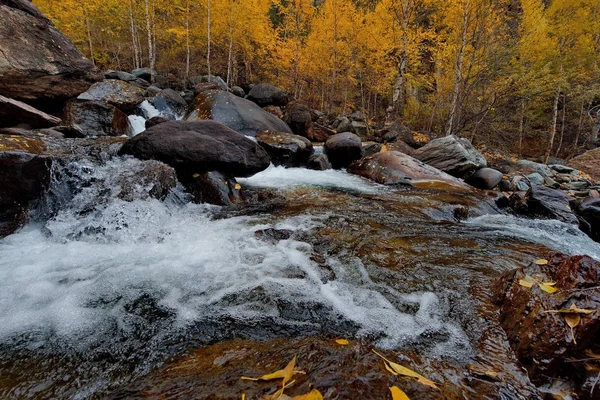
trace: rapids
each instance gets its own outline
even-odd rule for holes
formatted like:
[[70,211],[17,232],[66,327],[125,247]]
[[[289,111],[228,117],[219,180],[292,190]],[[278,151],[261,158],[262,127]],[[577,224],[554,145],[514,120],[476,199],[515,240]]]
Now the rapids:
[[[600,258],[600,247],[577,229],[556,221],[527,220],[501,214],[489,198],[419,189],[384,187],[341,171],[271,168],[239,183],[262,200],[256,205],[234,210],[191,203],[179,186],[162,202],[147,196],[146,187],[135,187],[133,202],[117,197],[115,183],[121,174],[134,173],[143,162],[128,158],[110,160],[98,169],[77,163],[69,166],[69,186],[57,180],[52,197],[28,226],[0,241],[0,395],[3,399],[27,396],[81,398],[109,393],[148,375],[171,358],[194,348],[237,338],[261,341],[278,338],[341,337],[365,341],[383,349],[411,350],[430,360],[443,360],[460,368],[475,360],[497,359],[506,374],[503,385],[523,394],[528,384],[510,356],[507,346],[493,321],[490,286],[500,273],[524,264],[552,250]],[[456,217],[465,212],[468,219]]]

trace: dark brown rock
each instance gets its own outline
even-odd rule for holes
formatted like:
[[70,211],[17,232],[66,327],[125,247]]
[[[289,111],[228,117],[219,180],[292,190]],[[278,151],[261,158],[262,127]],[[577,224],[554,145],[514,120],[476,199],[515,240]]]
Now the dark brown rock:
[[403,141],[395,141],[397,142],[389,143],[385,143],[382,147],[382,152],[397,151],[406,154],[410,156],[413,156],[415,149],[414,149]]
[[[405,154],[398,152],[384,152],[369,156],[364,158],[351,164],[348,168],[348,172],[354,174],[359,175],[385,185],[392,185],[401,184],[425,187],[427,188],[430,182],[432,187],[452,187],[465,190],[471,190],[468,185],[453,177],[445,173],[423,163]],[[435,185],[436,182],[440,184]]]
[[427,164],[456,177],[461,178],[468,176],[480,168],[486,167],[487,163],[486,159],[475,149],[467,139],[458,137],[454,135],[450,135],[442,138],[432,140],[431,142],[415,151],[414,157],[422,161]]
[[[600,306],[600,290],[597,285],[600,274],[600,263],[586,256],[569,257],[555,253],[548,256],[548,265],[540,266],[533,264],[505,273],[497,287],[501,314],[500,322],[507,335],[511,345],[522,364],[526,367],[533,382],[539,385],[553,381],[558,378],[569,379],[581,385],[589,372],[585,370],[585,363],[570,362],[571,360],[584,359],[586,350],[598,351],[600,330],[600,315],[597,311]],[[582,309],[597,310],[593,314],[586,315],[582,314],[580,323],[574,330],[575,341],[564,318],[565,314],[544,312],[548,310],[566,309],[574,305]],[[536,283],[530,288],[522,286],[519,281],[527,275],[541,282],[554,282],[558,291],[551,295],[543,291]],[[598,372],[592,372],[595,377]]]
[[127,116],[117,108],[112,105],[98,101],[87,101],[73,100],[68,103],[65,109],[65,118],[67,123],[76,130],[83,132],[87,136],[93,137],[100,136],[131,136],[133,132],[131,125]]
[[261,107],[270,106],[285,106],[288,101],[288,96],[286,92],[281,89],[272,85],[264,83],[262,83],[254,86],[249,92],[247,98],[251,101],[257,104]]
[[46,112],[60,110],[65,100],[74,97],[83,92],[93,83],[103,79],[102,73],[91,64],[73,44],[68,38],[58,31],[55,27],[30,1],[22,0],[0,1],[0,74],[0,93],[5,96],[31,104]]
[[330,163],[325,154],[320,154],[316,155],[312,155],[307,164],[307,168],[320,171],[331,169],[332,167]]
[[413,131],[409,128],[396,121],[390,127],[380,132],[381,141],[385,143],[389,143],[401,141],[416,149],[422,147],[430,142],[431,138],[430,135]]
[[145,128],[148,129],[152,127],[160,124],[166,122],[170,121],[170,119],[164,117],[158,116],[156,116],[146,120],[145,124]]
[[85,92],[78,96],[78,100],[85,100],[102,101],[112,105],[126,112],[131,111],[141,103],[144,101],[145,90],[141,88],[131,85],[126,82],[118,80],[105,80],[105,81],[94,84]]
[[175,91],[171,89],[163,89],[161,92],[148,100],[162,115],[167,116],[172,119],[179,119],[186,113],[188,105],[186,101]]
[[311,136],[311,131],[313,128],[312,117],[310,108],[306,105],[298,102],[294,102],[287,105],[286,110],[285,109],[284,119],[296,135],[307,137]]
[[268,153],[274,165],[282,165],[286,167],[296,167],[305,166],[313,152],[313,145],[309,140],[301,136],[279,132],[265,131],[256,135],[257,141]]
[[260,132],[268,130],[289,133],[293,133],[288,125],[280,119],[264,110],[252,102],[225,91],[218,91],[212,90],[203,92],[197,96],[190,108],[191,110],[185,118],[188,121],[206,120],[211,119],[219,122],[240,133],[250,136],[254,136]]
[[564,192],[541,185],[532,185],[527,194],[528,212],[532,215],[555,219],[568,223],[577,224],[577,219],[570,209],[568,196]]
[[55,126],[61,123],[60,119],[37,109],[22,102],[12,99],[0,95],[0,127],[8,127],[21,124],[25,124],[32,128],[43,128]]
[[267,168],[270,164],[269,156],[261,146],[244,136],[215,121],[197,121],[193,122],[177,121],[170,121],[152,127],[127,141],[121,149],[120,154],[130,154],[142,160],[153,159],[158,160],[174,167],[180,176],[184,176],[211,171],[218,171],[235,176],[243,177],[250,176]]
[[479,189],[486,190],[490,190],[495,188],[501,182],[503,178],[503,174],[501,172],[491,168],[482,168],[477,171],[472,175],[466,179],[466,183],[470,185]]
[[324,150],[334,169],[347,168],[353,161],[358,160],[362,157],[362,142],[358,136],[349,132],[345,132],[343,133],[339,133],[328,138],[324,146]]
[[586,200],[577,205],[574,210],[580,222],[580,229],[585,232],[595,241],[600,242],[600,198],[595,198],[593,197]]
[[236,181],[234,177],[215,171],[208,171],[210,172],[197,173],[191,176],[180,176],[181,182],[194,197],[194,201],[200,203],[206,203],[224,206],[232,206],[236,204],[242,203],[244,199],[241,192],[241,187]]

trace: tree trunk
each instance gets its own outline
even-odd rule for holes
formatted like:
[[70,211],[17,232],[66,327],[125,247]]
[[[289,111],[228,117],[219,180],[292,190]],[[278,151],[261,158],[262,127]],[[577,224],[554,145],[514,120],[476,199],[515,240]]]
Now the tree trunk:
[[519,125],[519,158],[521,158],[523,153],[522,152],[523,139],[524,131],[524,122],[525,118],[526,102],[525,98],[521,98],[521,109]]
[[561,151],[564,139],[565,124],[566,104],[566,95],[563,95],[563,102],[561,128],[559,144],[555,156],[558,157],[560,152]]
[[464,4],[463,27],[461,37],[461,45],[457,57],[456,68],[451,105],[451,110],[448,119],[446,132],[447,136],[453,134],[457,121],[456,121],[459,111],[460,88],[462,83],[462,72],[464,60],[464,56],[467,44],[467,35],[469,20],[469,8],[470,0],[465,0]]
[[579,143],[580,134],[582,129],[584,117],[585,101],[583,98],[580,111],[580,116],[576,133],[576,136],[574,144],[574,149],[576,149]]
[[129,7],[130,27],[132,40],[132,44],[134,53],[134,68],[136,69],[140,67],[140,59],[139,50],[136,42],[135,27],[135,23],[133,9],[133,0],[129,0]]
[[211,76],[211,67],[210,63],[211,49],[211,5],[210,0],[207,0],[207,55],[206,59],[207,63],[207,69],[209,80],[210,82]]
[[190,30],[189,26],[190,18],[190,9],[189,0],[186,0],[186,68],[185,77],[188,78],[190,73],[190,52],[191,54],[190,45]]
[[[148,55],[151,72],[154,68],[154,59],[152,39],[152,32],[150,20],[149,5],[149,0],[145,0],[145,11],[146,23],[148,43]],[[154,79],[153,72],[152,74],[152,82]]]
[[555,95],[553,110],[553,115],[550,135],[550,139],[548,147],[545,158],[545,163],[547,164],[551,155],[557,130],[558,114],[558,105],[560,97],[560,90]]
[[227,76],[226,83],[229,88],[231,82],[232,67],[233,47],[233,8],[234,4],[233,1],[230,1],[230,7],[229,30],[229,49],[228,53]]
[[[95,65],[94,55],[93,48],[91,33],[90,22],[88,18],[86,16],[86,25],[88,40],[89,49],[90,53],[90,59],[93,65]],[[87,14],[87,9],[86,12]]]

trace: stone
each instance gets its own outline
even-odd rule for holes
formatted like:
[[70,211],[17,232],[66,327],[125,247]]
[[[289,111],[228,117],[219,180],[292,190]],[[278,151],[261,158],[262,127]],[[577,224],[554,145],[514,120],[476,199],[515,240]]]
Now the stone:
[[421,187],[447,188],[452,186],[454,189],[471,190],[469,186],[459,180],[416,159],[403,153],[397,152],[384,152],[363,158],[351,164],[348,168],[348,172],[354,174],[359,175],[385,185],[409,185]]
[[327,170],[332,168],[331,164],[327,158],[328,157],[324,154],[316,154],[312,156],[311,156],[307,164],[307,168],[313,170],[322,171]]
[[67,37],[60,32],[56,28],[36,7],[32,2],[25,0],[0,1],[0,74],[0,93],[4,96],[30,104],[43,111],[51,113],[62,109],[66,100],[76,96],[88,89],[90,85],[103,79],[102,73],[83,55]]
[[600,148],[597,148],[586,152],[572,159],[568,162],[568,166],[586,173],[596,182],[600,182]]
[[85,100],[102,101],[112,105],[125,112],[133,111],[136,107],[144,101],[145,90],[141,88],[131,85],[127,82],[116,80],[105,80],[105,81],[94,84],[88,90],[77,97],[78,100]]
[[313,145],[309,140],[302,136],[279,132],[265,131],[256,135],[256,139],[261,146],[266,150],[273,164],[277,166],[282,165],[286,167],[298,167],[305,166],[313,152]]
[[247,99],[257,104],[261,107],[270,106],[268,105],[279,106],[285,106],[288,102],[288,97],[287,93],[280,88],[274,86],[269,84],[261,83],[254,86],[249,92],[247,96]]
[[269,156],[264,149],[255,142],[220,123],[215,121],[197,121],[193,122],[179,121],[169,121],[152,127],[140,134],[128,140],[121,149],[119,154],[129,154],[143,160],[154,159],[165,163],[175,168],[181,181],[197,173],[217,171],[233,176],[242,177],[250,176],[267,168],[270,164]]
[[577,170],[574,169],[574,168],[566,166],[567,165],[557,164],[552,164],[554,165],[549,165],[550,168],[555,171],[559,173],[571,173]]
[[483,190],[490,190],[495,188],[502,180],[504,175],[500,171],[490,168],[483,168],[476,171],[475,173],[465,180],[466,183],[476,188]]
[[284,116],[285,121],[296,135],[299,135],[307,138],[311,136],[313,127],[312,117],[310,108],[306,105],[298,102],[289,103],[286,108]]
[[244,89],[238,86],[233,86],[231,89],[231,91],[234,95],[244,98],[246,95]]
[[124,81],[135,86],[146,89],[150,87],[150,83],[146,80],[137,77],[127,72],[121,71],[108,71],[104,73],[105,79],[120,80]]
[[403,125],[398,121],[396,121],[387,129],[379,133],[384,143],[402,141],[415,149],[422,147],[431,141],[431,136],[427,134],[416,132]]
[[487,161],[471,144],[466,138],[458,138],[455,134],[441,138],[432,140],[426,145],[415,151],[414,157],[442,171],[459,178],[463,178],[473,173],[477,170],[487,166]]
[[[600,278],[600,263],[587,256],[578,256],[570,257],[557,253],[546,255],[549,264],[541,266],[534,263],[505,273],[496,286],[497,302],[500,307],[500,322],[516,355],[528,372],[530,379],[537,385],[552,383],[557,379],[573,379],[573,383],[586,381],[581,376],[597,377],[597,371],[586,372],[584,363],[574,363],[570,361],[586,359],[586,351],[598,345],[597,339],[600,335],[600,316],[597,312],[580,316],[580,322],[573,332],[575,340],[569,327],[565,322],[565,314],[555,313],[545,313],[545,311],[565,309],[574,305],[579,308],[597,310],[600,305],[600,290],[597,283]],[[518,283],[527,276],[533,277],[539,282],[554,282],[558,291],[551,295],[541,290],[537,283],[530,287],[526,287]],[[575,389],[574,392],[584,393]]]
[[293,133],[285,122],[273,115],[265,111],[254,103],[236,96],[231,93],[220,91],[211,90],[203,92],[197,96],[190,108],[191,111],[186,115],[185,120],[190,121],[213,119],[244,135],[253,136],[263,131],[274,131],[288,133]]
[[0,127],[9,127],[21,124],[25,124],[32,128],[45,128],[58,125],[62,122],[60,118],[55,117],[17,100],[11,99],[0,95]]
[[148,82],[152,82],[152,78],[157,75],[157,72],[152,70],[149,68],[139,68],[131,71],[131,74],[137,78],[142,79]]
[[160,88],[154,85],[152,85],[147,88],[145,93],[145,97],[153,97],[160,93],[163,89]]
[[85,136],[93,137],[102,136],[131,136],[133,133],[133,129],[127,116],[113,105],[98,101],[85,101],[73,100],[68,103],[64,112],[67,124],[75,130],[83,132]]
[[195,174],[183,179],[182,183],[190,194],[194,197],[194,201],[198,203],[206,203],[224,206],[233,206],[244,201],[240,186],[237,182],[234,177],[222,173],[217,171],[211,171]]
[[394,142],[388,142],[382,145],[382,149],[381,150],[382,152],[393,151],[398,151],[405,154],[412,156],[414,155],[415,149],[414,149],[403,141],[398,141]]
[[171,119],[159,116],[156,116],[146,120],[145,124],[145,128],[148,129],[159,124],[170,121]]
[[536,172],[527,175],[527,179],[531,185],[541,185],[545,184],[545,182],[544,177],[540,174]]
[[147,100],[164,116],[171,119],[179,119],[186,113],[188,105],[186,101],[175,91],[171,89],[163,89],[161,92]]
[[[137,169],[126,171],[122,171],[117,180],[120,190],[117,196],[122,200],[130,202],[139,199],[144,199],[153,198],[161,200],[165,199],[171,190],[177,186],[178,182],[176,171],[171,167],[158,161],[150,160],[141,163]],[[139,193],[138,187],[144,187],[144,194]]]
[[202,75],[198,76],[193,76],[188,78],[188,84],[190,87],[194,87],[199,84],[203,83],[207,83],[216,85],[220,90],[227,91],[228,87],[225,81],[221,77],[213,75],[207,76],[209,75]]
[[363,157],[375,154],[381,152],[383,146],[379,143],[369,142],[365,142],[367,143],[363,143],[363,147],[362,154]]
[[574,207],[574,211],[580,222],[580,229],[590,236],[595,242],[600,242],[600,196],[594,197],[593,195],[592,197],[582,202]]
[[358,136],[349,132],[339,133],[328,138],[324,146],[324,150],[334,169],[339,169],[348,167],[353,161],[358,160],[362,157],[362,142]]
[[527,194],[529,213],[534,216],[538,216],[555,219],[567,223],[574,224],[578,223],[576,216],[572,213],[570,209],[568,196],[564,192],[546,187],[542,185],[532,185]]
[[263,110],[275,116],[280,119],[284,119],[284,115],[280,107],[276,106],[265,106],[267,107],[263,107]]
[[546,165],[527,160],[519,160],[511,170],[511,172],[516,173],[520,173],[524,175],[528,175],[532,173],[536,172],[544,177],[548,177],[552,176],[552,170]]
[[348,118],[344,117],[343,117],[338,125],[337,124],[336,130],[338,133],[349,132],[355,133],[353,132],[353,128],[352,123]]
[[351,132],[353,132],[357,135],[362,138],[368,138],[369,136],[369,128],[367,124],[362,122],[354,121],[351,124],[352,128]]

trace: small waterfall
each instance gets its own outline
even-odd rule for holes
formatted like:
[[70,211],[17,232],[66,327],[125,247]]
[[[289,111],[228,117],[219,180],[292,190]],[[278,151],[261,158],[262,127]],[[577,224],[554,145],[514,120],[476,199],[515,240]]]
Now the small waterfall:
[[161,116],[161,114],[148,100],[144,100],[138,107],[138,109],[141,115],[131,115],[128,117],[133,129],[133,136],[137,135],[145,130],[145,122],[149,119],[157,116]]

